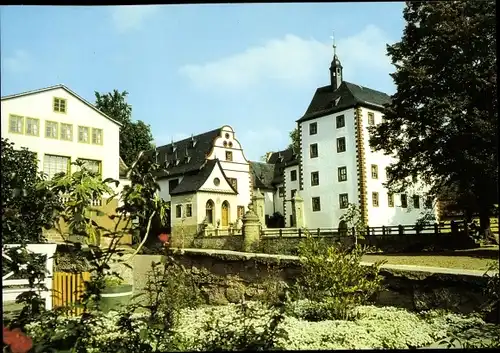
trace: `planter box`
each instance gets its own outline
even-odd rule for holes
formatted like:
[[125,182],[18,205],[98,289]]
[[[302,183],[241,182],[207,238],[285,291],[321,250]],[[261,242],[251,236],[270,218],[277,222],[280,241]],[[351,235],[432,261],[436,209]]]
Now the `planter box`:
[[113,310],[118,310],[122,307],[128,304],[133,295],[133,286],[129,284],[118,285],[120,286],[106,287],[101,295],[100,307],[103,312],[107,312]]

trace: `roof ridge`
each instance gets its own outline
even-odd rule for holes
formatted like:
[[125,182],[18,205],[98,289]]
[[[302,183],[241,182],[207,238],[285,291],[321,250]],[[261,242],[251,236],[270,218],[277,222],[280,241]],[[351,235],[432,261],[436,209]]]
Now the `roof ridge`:
[[[219,128],[202,133],[196,134],[198,135],[193,135],[189,137],[179,140],[173,141],[174,144],[184,142],[190,140],[192,137],[193,139],[202,135],[215,134],[216,132],[220,132],[222,129],[222,127],[221,127]],[[163,147],[167,147],[172,145],[172,142],[170,142],[170,143],[155,147],[158,149]]]

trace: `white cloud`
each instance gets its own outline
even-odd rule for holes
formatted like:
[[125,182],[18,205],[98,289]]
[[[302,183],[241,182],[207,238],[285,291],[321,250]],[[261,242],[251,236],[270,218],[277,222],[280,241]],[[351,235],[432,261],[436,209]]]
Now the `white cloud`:
[[30,56],[27,51],[21,50],[16,50],[11,56],[7,56],[6,58],[2,60],[2,69],[12,73],[18,73],[25,72],[30,69],[31,64],[31,60]]
[[[289,34],[283,38],[270,40],[261,46],[252,47],[243,52],[208,63],[184,65],[178,70],[181,74],[186,76],[196,85],[201,88],[212,89],[216,87],[224,89],[243,89],[251,87],[268,80],[280,81],[287,85],[303,86],[321,79],[325,74],[325,67],[328,67],[331,60],[333,51],[330,43],[318,41],[314,39],[305,39]],[[386,54],[385,44],[391,42],[380,29],[373,25],[369,25],[361,32],[350,37],[337,39],[338,54],[344,66],[344,77],[350,76],[361,69],[370,70],[387,71],[391,64]]]
[[123,33],[132,30],[139,29],[144,22],[146,20],[153,14],[158,10],[159,6],[147,5],[131,5],[127,6],[115,6],[111,8],[111,16],[112,22],[115,28],[118,32]]

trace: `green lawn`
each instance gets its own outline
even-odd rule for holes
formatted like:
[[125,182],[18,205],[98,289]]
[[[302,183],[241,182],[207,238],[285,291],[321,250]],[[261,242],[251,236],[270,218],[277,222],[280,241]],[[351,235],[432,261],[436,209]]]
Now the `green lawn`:
[[388,264],[423,266],[450,268],[485,271],[492,262],[498,264],[498,258],[499,250],[498,246],[490,246],[492,247],[465,250],[451,251],[435,253],[419,253],[397,254],[371,255],[367,255],[363,256],[363,261],[368,262],[373,262],[385,259]]

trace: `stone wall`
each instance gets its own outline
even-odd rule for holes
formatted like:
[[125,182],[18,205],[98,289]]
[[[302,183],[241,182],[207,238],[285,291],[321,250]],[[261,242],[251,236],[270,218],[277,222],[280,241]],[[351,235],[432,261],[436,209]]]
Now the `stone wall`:
[[[368,236],[364,239],[358,239],[359,243],[369,246],[373,249],[381,250],[385,253],[412,252],[427,251],[438,251],[454,249],[463,249],[476,247],[473,241],[462,236],[449,234],[433,235],[424,234],[418,235],[412,235],[406,234],[404,235]],[[272,254],[297,255],[297,245],[305,238],[283,236],[285,237],[261,237],[258,244],[257,252]],[[202,237],[194,238],[190,245],[180,246],[178,247],[223,250],[242,251],[242,236],[228,236],[226,237]],[[320,238],[324,240],[328,243],[340,243],[344,245],[353,245],[355,240],[351,237],[325,236]]]
[[[293,283],[300,272],[300,263],[298,257],[294,256],[247,253],[220,250],[179,249],[172,255],[196,276],[203,278],[202,287],[206,295],[207,302],[213,304],[222,304],[236,301],[240,298],[250,299],[266,290],[266,280],[282,281],[289,284]],[[399,265],[384,265],[381,270],[386,288],[376,299],[377,305],[388,305],[406,308],[412,310],[420,310],[432,308],[446,308],[457,312],[468,313],[478,309],[484,300],[482,290],[486,284],[486,280],[480,271],[458,271],[439,268],[422,268]]]

